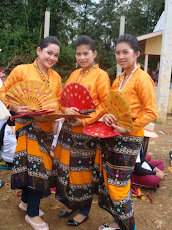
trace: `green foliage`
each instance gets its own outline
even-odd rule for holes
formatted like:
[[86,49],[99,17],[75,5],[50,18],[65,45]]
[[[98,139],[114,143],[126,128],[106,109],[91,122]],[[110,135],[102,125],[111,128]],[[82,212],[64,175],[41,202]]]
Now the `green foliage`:
[[[7,0],[1,1],[0,8],[0,49],[2,49],[0,57],[0,64],[5,67],[8,73],[16,64],[32,62],[36,56],[36,47],[43,37],[44,29],[44,17],[46,8],[49,8],[51,13],[50,20],[50,34],[59,38],[61,45],[61,51],[58,64],[55,68],[62,77],[63,82],[67,79],[70,74],[75,68],[74,43],[77,36],[81,34],[85,34],[92,37],[95,41],[98,53],[98,60],[100,67],[107,71],[113,81],[116,75],[115,42],[119,35],[120,16],[124,14],[126,18],[125,33],[129,33],[136,36],[151,32],[156,24],[164,8],[165,0],[102,0],[97,3],[95,1],[87,0],[30,0]],[[150,61],[151,65],[155,66],[156,61]],[[142,58],[140,63],[143,63]]]

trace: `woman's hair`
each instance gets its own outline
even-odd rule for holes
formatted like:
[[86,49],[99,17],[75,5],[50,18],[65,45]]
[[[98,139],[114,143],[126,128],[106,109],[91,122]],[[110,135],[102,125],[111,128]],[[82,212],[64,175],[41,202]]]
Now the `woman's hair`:
[[88,36],[84,35],[80,35],[77,39],[75,43],[75,49],[76,51],[76,47],[80,46],[81,45],[89,45],[90,49],[94,52],[96,49],[95,43],[94,43],[93,39]]
[[42,40],[38,46],[38,48],[39,46],[41,50],[45,48],[50,44],[55,44],[59,46],[60,48],[60,43],[58,39],[56,37],[52,36],[48,36],[46,37]]
[[135,53],[139,51],[141,51],[139,43],[136,37],[133,36],[129,34],[123,34],[125,35],[121,35],[118,39],[117,38],[116,45],[122,42],[125,42],[129,44],[132,49],[133,49]]

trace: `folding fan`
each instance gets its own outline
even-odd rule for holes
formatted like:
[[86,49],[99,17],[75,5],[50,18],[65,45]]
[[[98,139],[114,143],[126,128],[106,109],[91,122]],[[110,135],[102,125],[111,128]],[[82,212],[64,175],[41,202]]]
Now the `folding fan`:
[[54,110],[58,110],[59,108],[57,98],[56,96],[50,88],[42,83],[37,81],[31,80],[24,80],[26,81],[21,81],[15,84],[10,88],[6,94],[4,101],[7,104],[18,106],[28,106],[32,107],[28,110],[31,111],[47,110],[49,109]]
[[50,114],[55,112],[55,110],[40,110],[42,111],[37,111],[24,113],[13,116],[10,117],[10,121],[11,119],[12,121],[18,118],[22,117],[31,116],[29,117],[36,116],[41,116],[46,114]]
[[134,132],[133,123],[131,116],[131,110],[127,100],[123,94],[121,92],[117,91],[111,90],[109,94],[105,99],[103,106],[105,110],[109,113],[113,114],[117,120],[116,123],[117,124],[131,131],[132,132]]
[[79,109],[80,113],[89,113],[95,111],[96,107],[93,101],[93,99],[88,89],[84,86],[78,83],[71,83],[66,86],[65,87],[62,93],[61,98],[61,105],[65,107],[75,107]]
[[85,126],[83,132],[84,130],[84,133],[91,136],[103,138],[107,138],[112,137],[118,135],[118,136],[122,136],[122,135],[116,132],[115,132],[113,128],[108,126],[103,122],[101,121],[99,121],[93,124],[90,124]]
[[53,121],[60,118],[65,118],[74,119],[78,118],[82,119],[84,118],[88,118],[91,116],[83,114],[73,115],[63,114],[57,113],[53,113],[51,114],[45,114],[43,120],[46,121]]

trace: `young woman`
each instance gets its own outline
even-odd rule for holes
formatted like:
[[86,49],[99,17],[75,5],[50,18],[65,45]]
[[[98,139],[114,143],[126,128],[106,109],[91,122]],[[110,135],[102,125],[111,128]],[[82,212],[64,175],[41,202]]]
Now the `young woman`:
[[128,230],[132,230],[136,229],[135,225],[133,207],[133,203],[130,190],[130,176],[134,168],[136,158],[140,150],[144,134],[144,126],[157,118],[157,110],[154,89],[154,83],[148,74],[143,71],[137,63],[137,59],[140,54],[140,47],[137,39],[131,35],[126,34],[119,37],[116,44],[116,55],[117,63],[125,70],[114,82],[111,89],[121,91],[128,100],[128,102],[131,108],[131,114],[135,131],[135,133],[132,133],[122,127],[115,124],[115,117],[111,114],[105,114],[103,118],[106,124],[113,127],[117,132],[122,134],[121,138],[118,136],[104,140],[101,151],[103,170],[102,178],[100,178],[101,183],[99,189],[99,205],[106,210],[111,213],[114,218],[114,222],[100,226],[98,230],[112,230],[117,229]]
[[[25,219],[35,230],[48,230],[49,228],[47,224],[41,219],[43,212],[39,208],[40,200],[42,197],[50,194],[49,177],[51,174],[52,166],[52,162],[49,154],[53,137],[53,122],[40,122],[41,118],[36,117],[30,118],[22,118],[16,119],[16,131],[18,138],[16,150],[14,157],[11,180],[11,185],[12,189],[22,189],[22,198],[19,207],[22,211],[26,211],[26,215]],[[44,38],[37,48],[37,53],[38,57],[32,64],[20,65],[14,68],[4,83],[0,90],[0,97],[3,101],[5,94],[12,85],[20,81],[27,80],[36,80],[50,87],[60,101],[61,90],[62,92],[61,79],[58,73],[50,69],[58,60],[60,49],[60,45],[58,39],[49,35],[48,37]],[[18,114],[27,112],[27,106],[23,106],[19,107],[10,105],[8,109]]]
[[[57,171],[57,189],[56,198],[66,205],[66,208],[59,212],[59,216],[64,217],[69,216],[73,211],[79,210],[79,213],[74,218],[67,221],[67,225],[77,226],[87,219],[90,209],[93,197],[93,188],[92,184],[93,168],[96,152],[96,145],[97,139],[86,135],[83,132],[83,126],[97,121],[104,113],[100,105],[102,104],[110,89],[110,81],[107,73],[99,68],[98,64],[95,64],[95,59],[97,54],[94,42],[91,38],[85,35],[78,36],[75,46],[76,58],[77,63],[82,67],[74,71],[70,76],[66,83],[67,86],[70,83],[77,82],[85,86],[90,92],[97,107],[95,111],[90,114],[90,118],[82,119],[76,119],[75,123],[65,122],[62,127],[57,144],[54,160],[54,167]],[[78,114],[78,109],[73,107],[64,109],[66,114]]]

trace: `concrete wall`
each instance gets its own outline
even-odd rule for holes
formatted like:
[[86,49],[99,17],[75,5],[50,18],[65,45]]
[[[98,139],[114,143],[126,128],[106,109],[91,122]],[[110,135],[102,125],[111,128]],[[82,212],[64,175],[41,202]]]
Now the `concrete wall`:
[[[172,89],[170,89],[169,92],[169,98],[167,112],[168,114],[172,114]],[[157,88],[155,89],[156,97],[157,99],[157,92],[158,92]]]

